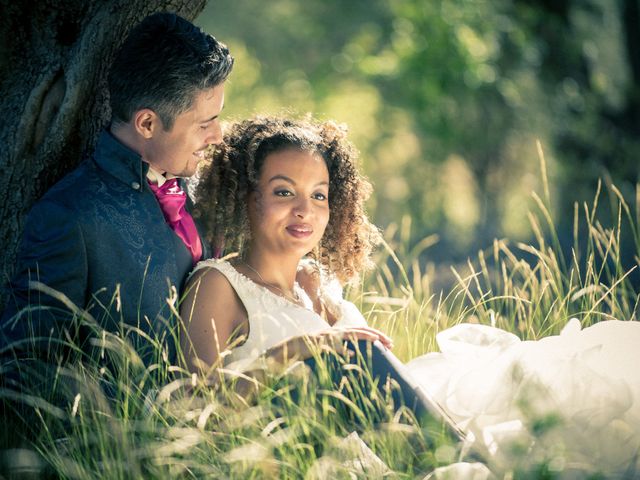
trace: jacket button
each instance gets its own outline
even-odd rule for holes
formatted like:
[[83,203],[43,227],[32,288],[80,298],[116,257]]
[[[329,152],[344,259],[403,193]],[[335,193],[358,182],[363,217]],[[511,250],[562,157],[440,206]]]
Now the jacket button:
[[139,190],[141,186],[140,183],[134,181],[130,184],[132,189]]

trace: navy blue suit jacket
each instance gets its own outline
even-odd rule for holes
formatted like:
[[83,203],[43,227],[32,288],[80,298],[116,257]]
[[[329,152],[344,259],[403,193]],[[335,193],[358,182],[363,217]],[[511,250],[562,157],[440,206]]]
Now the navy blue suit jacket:
[[[58,300],[30,288],[29,282],[36,280],[64,294],[79,308],[88,310],[102,327],[110,331],[121,331],[124,325],[140,328],[143,332],[164,343],[171,357],[175,347],[172,332],[176,327],[167,302],[174,290],[180,292],[187,274],[192,268],[192,259],[185,245],[166,223],[158,203],[146,180],[148,166],[139,155],[126,147],[105,131],[100,136],[95,153],[53,187],[37,202],[28,216],[18,257],[16,274],[10,283],[9,301],[2,318],[3,342],[13,342],[29,335],[58,335],[70,322],[69,310]],[[33,307],[28,314],[15,315],[28,306]],[[205,258],[210,253],[205,245]]]

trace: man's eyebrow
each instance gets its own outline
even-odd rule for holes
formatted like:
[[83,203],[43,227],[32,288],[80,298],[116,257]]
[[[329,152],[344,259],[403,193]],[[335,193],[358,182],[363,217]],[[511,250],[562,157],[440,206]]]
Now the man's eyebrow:
[[208,123],[218,118],[219,116],[219,114],[218,114],[204,120],[202,120],[198,123],[205,124],[203,123]]
[[201,124],[210,122],[218,118],[220,114],[224,109],[224,104],[222,108],[221,107],[221,112],[220,112],[217,114],[208,119],[200,121]]

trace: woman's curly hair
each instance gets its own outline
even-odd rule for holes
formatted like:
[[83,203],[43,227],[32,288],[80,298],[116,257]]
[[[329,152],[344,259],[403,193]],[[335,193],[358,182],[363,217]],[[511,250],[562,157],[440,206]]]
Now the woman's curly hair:
[[329,196],[330,218],[318,248],[307,255],[315,259],[326,272],[334,275],[342,282],[356,280],[360,272],[371,266],[370,253],[380,241],[379,231],[370,223],[364,209],[364,203],[371,193],[371,185],[359,172],[357,162],[357,151],[347,139],[345,129],[332,121],[320,122],[307,118],[299,120],[266,116],[258,116],[251,119],[230,124],[225,130],[223,145],[216,150],[210,162],[199,174],[199,181],[195,193],[196,204],[194,215],[205,229],[206,239],[217,249],[242,252],[250,236],[247,202],[248,194],[256,188],[264,160],[270,154],[292,148],[319,154],[325,160],[329,174]]

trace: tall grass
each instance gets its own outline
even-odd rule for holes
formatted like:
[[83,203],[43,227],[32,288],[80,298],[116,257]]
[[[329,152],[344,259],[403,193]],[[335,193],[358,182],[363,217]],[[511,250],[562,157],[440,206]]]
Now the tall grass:
[[[455,279],[451,288],[444,291],[434,289],[434,279],[443,271],[423,260],[428,257],[428,248],[438,240],[435,236],[426,237],[415,245],[410,244],[411,219],[405,216],[400,225],[392,225],[385,232],[386,243],[377,260],[380,267],[358,292],[352,292],[371,324],[390,333],[396,340],[398,356],[406,360],[435,349],[435,334],[461,322],[477,322],[495,326],[515,333],[524,340],[532,340],[558,333],[571,317],[580,318],[583,327],[607,319],[637,320],[639,307],[640,259],[640,184],[636,188],[635,205],[629,206],[616,186],[609,186],[609,194],[612,199],[615,223],[606,227],[598,219],[602,191],[600,182],[592,204],[575,205],[573,246],[567,253],[563,249],[546,202],[533,193],[536,209],[528,215],[535,238],[534,245],[497,238],[489,248],[479,251],[475,259],[468,259],[465,265],[449,265],[450,273]],[[634,250],[633,264],[625,265],[622,258],[621,241],[623,236],[630,237]]]
[[[422,478],[435,467],[456,461],[456,450],[445,443],[433,442],[433,436],[407,418],[389,416],[382,423],[368,421],[364,406],[357,406],[362,412],[355,438],[353,424],[338,414],[340,393],[311,382],[303,364],[287,371],[273,370],[257,386],[241,379],[230,380],[222,371],[207,378],[191,374],[168,362],[160,344],[148,339],[158,361],[147,367],[129,341],[136,332],[107,333],[96,326],[100,323],[78,310],[75,319],[92,329],[91,348],[77,346],[71,337],[60,339],[76,356],[63,364],[54,356],[45,361],[5,361],[1,367],[5,380],[0,396],[3,402],[5,430],[0,454],[6,471],[56,478]],[[411,223],[408,217],[385,231],[386,242],[377,259],[378,269],[348,294],[373,325],[394,337],[396,353],[403,361],[436,349],[436,333],[464,321],[498,326],[528,340],[558,333],[570,317],[579,317],[584,326],[605,319],[637,320],[639,302],[637,268],[640,264],[640,185],[632,206],[613,185],[607,190],[615,207],[614,225],[604,225],[597,219],[603,193],[599,187],[592,205],[575,205],[574,248],[564,253],[551,216],[547,189],[544,198],[534,197],[537,209],[529,217],[535,236],[535,244],[513,243],[501,238],[464,265],[450,266],[455,283],[449,290],[439,291],[434,285],[439,270],[428,262],[428,249],[437,239],[430,236],[414,245],[409,242]],[[506,477],[527,478],[552,478],[563,473],[516,459]],[[629,234],[635,245],[635,265],[623,265],[620,238]]]

